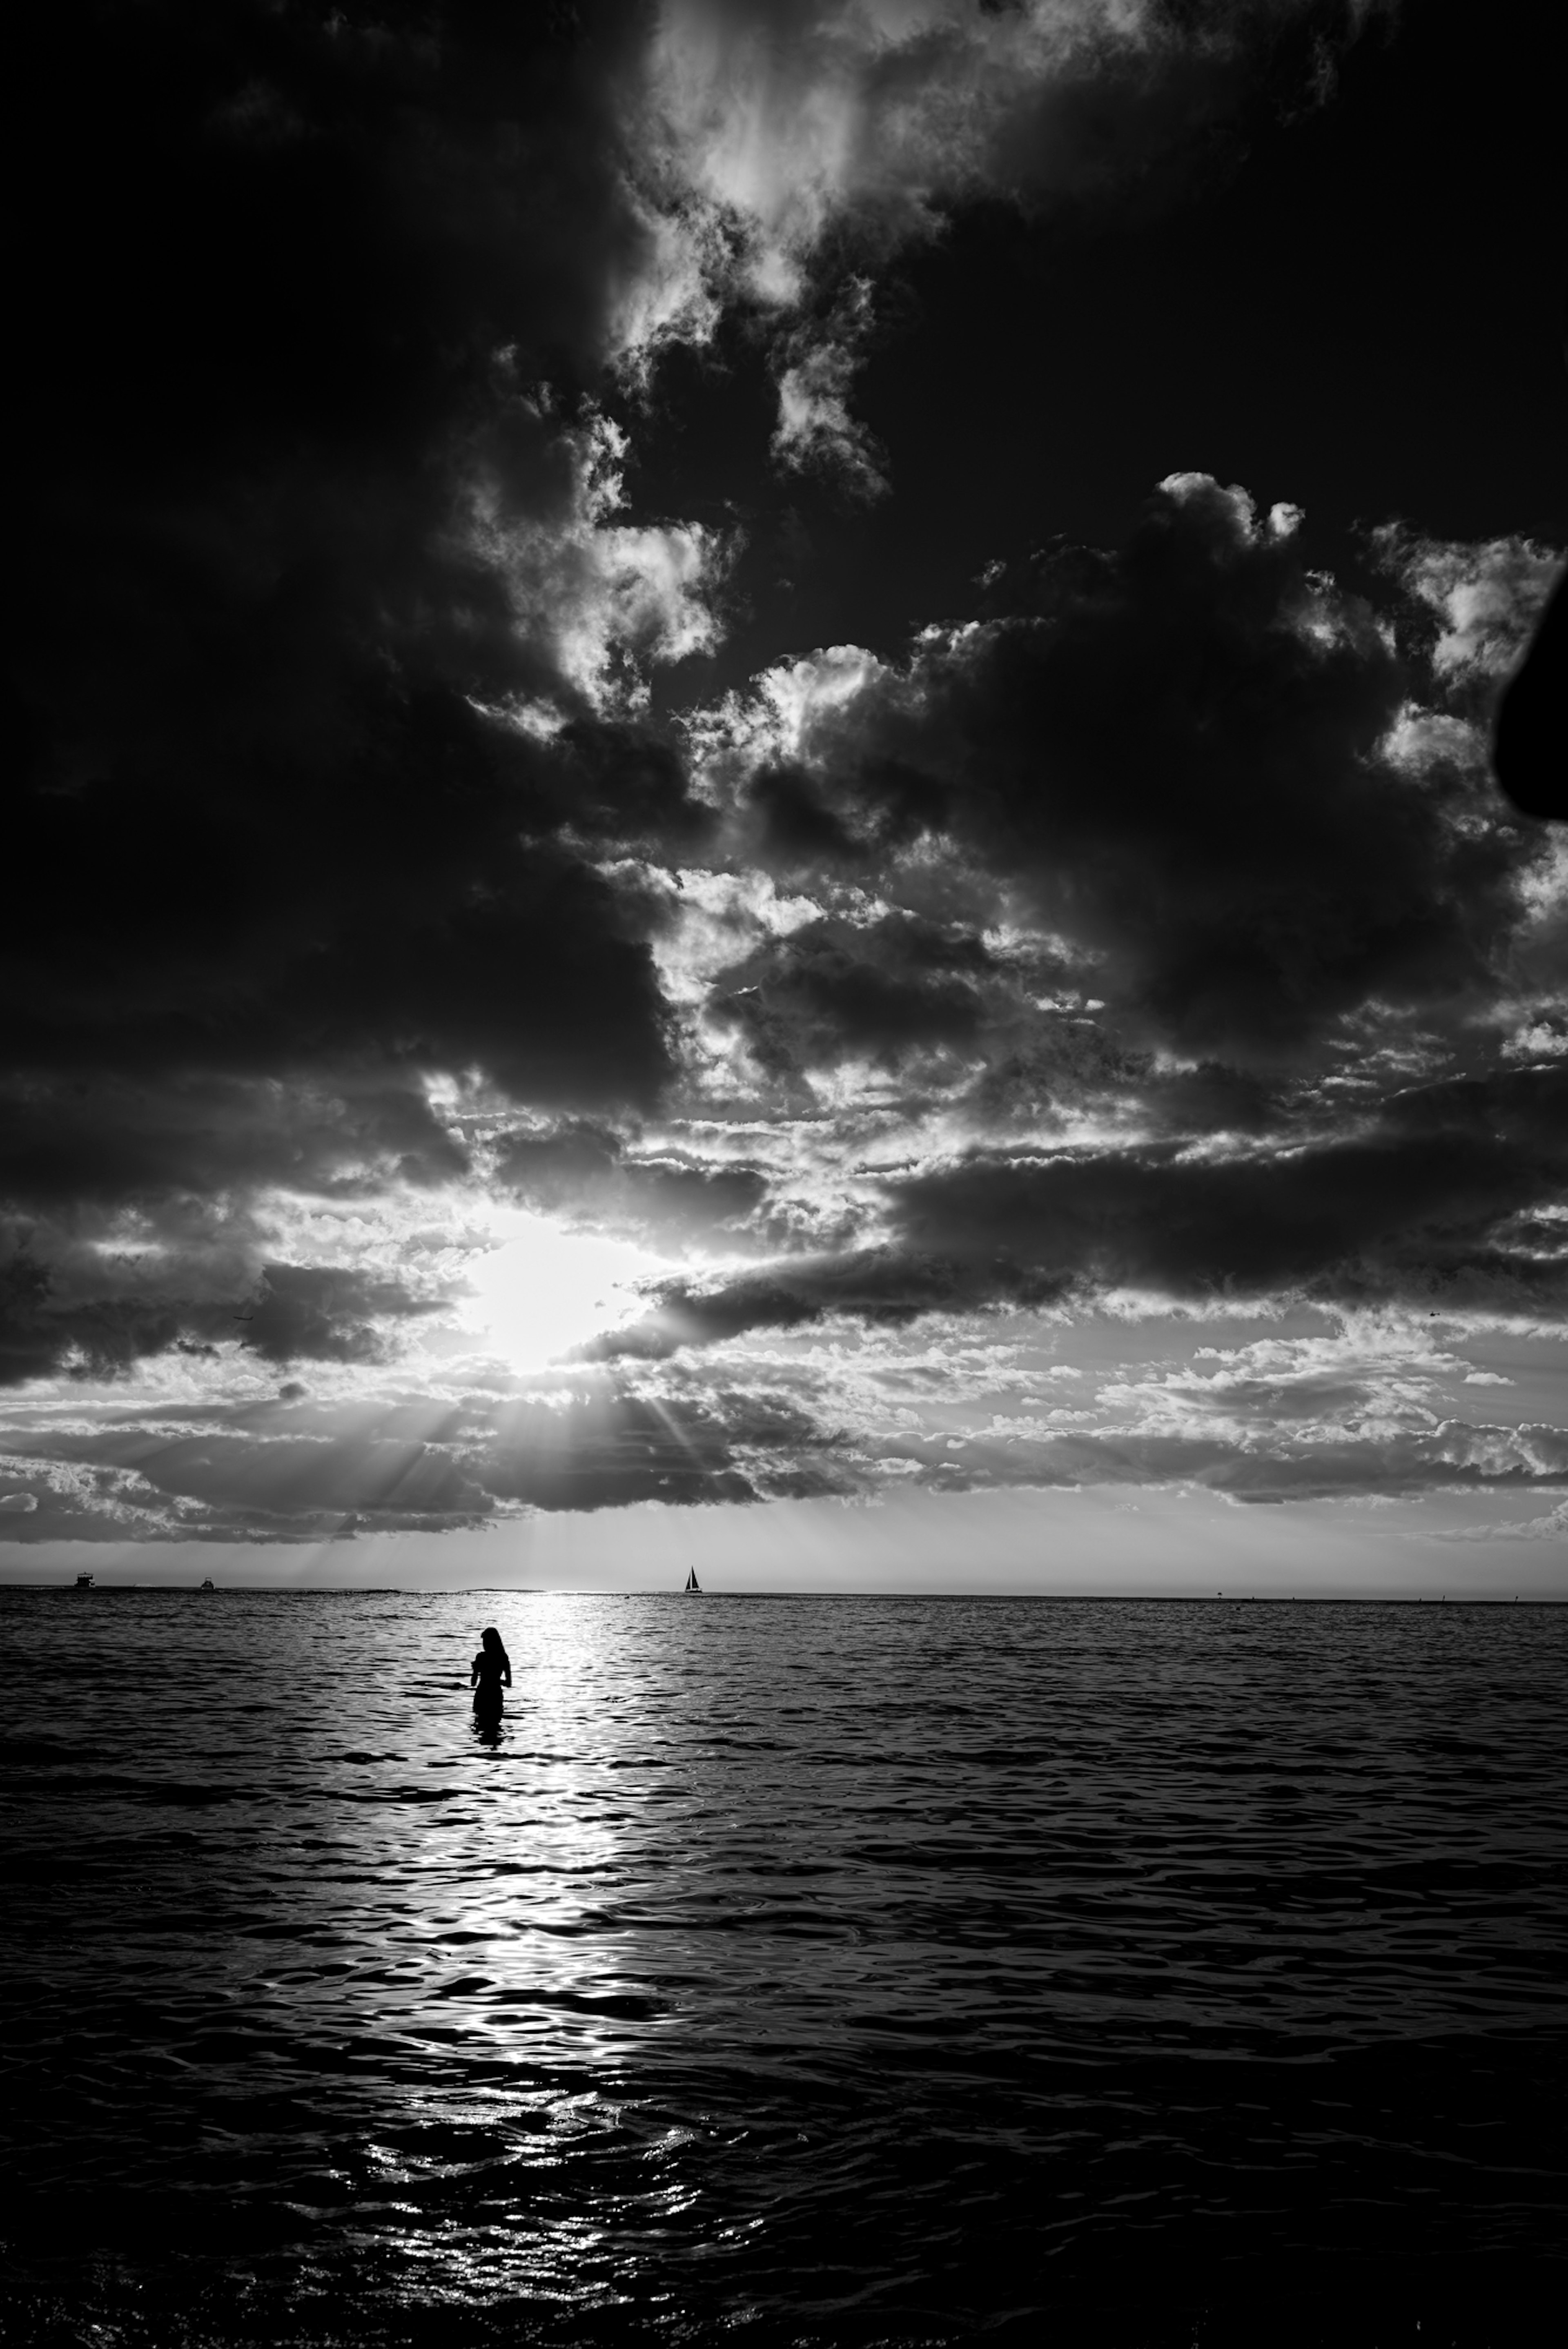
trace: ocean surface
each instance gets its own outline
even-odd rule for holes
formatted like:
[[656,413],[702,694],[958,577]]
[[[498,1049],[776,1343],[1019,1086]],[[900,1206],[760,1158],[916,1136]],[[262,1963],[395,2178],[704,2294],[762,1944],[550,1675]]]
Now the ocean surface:
[[[1536,2343],[1554,2336],[1535,2296],[1568,2287],[1568,1610],[1540,1607],[42,1589],[0,1589],[5,1889],[0,2313],[25,2343]],[[515,1682],[498,1733],[475,1727],[467,1666],[488,1621],[509,1645]]]

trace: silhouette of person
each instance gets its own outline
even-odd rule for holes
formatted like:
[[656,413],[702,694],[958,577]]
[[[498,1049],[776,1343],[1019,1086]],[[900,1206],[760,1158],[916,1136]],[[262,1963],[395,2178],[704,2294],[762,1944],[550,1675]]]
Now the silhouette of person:
[[512,1686],[512,1673],[508,1654],[496,1629],[488,1626],[482,1633],[482,1648],[472,1660],[470,1677],[473,1689],[472,1708],[476,1720],[491,1723],[499,1722],[504,1707],[503,1689]]

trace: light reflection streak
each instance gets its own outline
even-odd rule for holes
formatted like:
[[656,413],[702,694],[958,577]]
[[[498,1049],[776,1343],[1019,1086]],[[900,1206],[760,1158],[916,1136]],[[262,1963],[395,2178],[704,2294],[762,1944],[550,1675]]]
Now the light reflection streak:
[[[618,1907],[639,1866],[639,1808],[618,1764],[627,1738],[609,1682],[608,1619],[573,1597],[535,1594],[526,1600],[476,1598],[471,1645],[483,1620],[497,1619],[514,1671],[497,1741],[482,1746],[462,1717],[455,1653],[450,1682],[433,1649],[402,1687],[423,1701],[384,1723],[386,1733],[343,1752],[341,1739],[324,1739],[320,1765],[342,1783],[358,1767],[390,1800],[358,1805],[360,1862],[401,1876],[402,1896],[383,1918],[379,1965],[356,1967],[322,2002],[399,2048],[392,2095],[379,2095],[374,2125],[337,2165],[341,2183],[317,2206],[323,2219],[354,2228],[391,2299],[482,2303],[520,2292],[535,2302],[598,2309],[623,2304],[639,2265],[639,2239],[694,2213],[700,2197],[680,2172],[691,2135],[626,2098],[628,2062],[664,2000],[628,1958]],[[418,1818],[418,1841],[394,1857],[388,1832],[400,1813]],[[434,1799],[417,1799],[419,1771],[436,1782]]]

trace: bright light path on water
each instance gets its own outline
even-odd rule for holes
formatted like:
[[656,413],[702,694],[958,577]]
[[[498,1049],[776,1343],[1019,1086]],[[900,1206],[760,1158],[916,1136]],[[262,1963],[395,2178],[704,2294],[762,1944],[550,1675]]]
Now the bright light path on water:
[[543,1217],[520,1210],[498,1209],[491,1226],[497,1244],[468,1268],[468,1280],[475,1293],[464,1317],[508,1362],[524,1371],[540,1368],[642,1309],[629,1285],[670,1268],[632,1243],[564,1230]]

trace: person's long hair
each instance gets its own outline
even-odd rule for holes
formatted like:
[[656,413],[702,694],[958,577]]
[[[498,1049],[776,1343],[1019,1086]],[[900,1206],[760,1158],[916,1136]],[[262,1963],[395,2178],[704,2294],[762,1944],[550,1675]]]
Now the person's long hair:
[[482,1633],[482,1644],[487,1652],[495,1658],[509,1675],[511,1671],[509,1656],[498,1630],[493,1627],[486,1627]]

